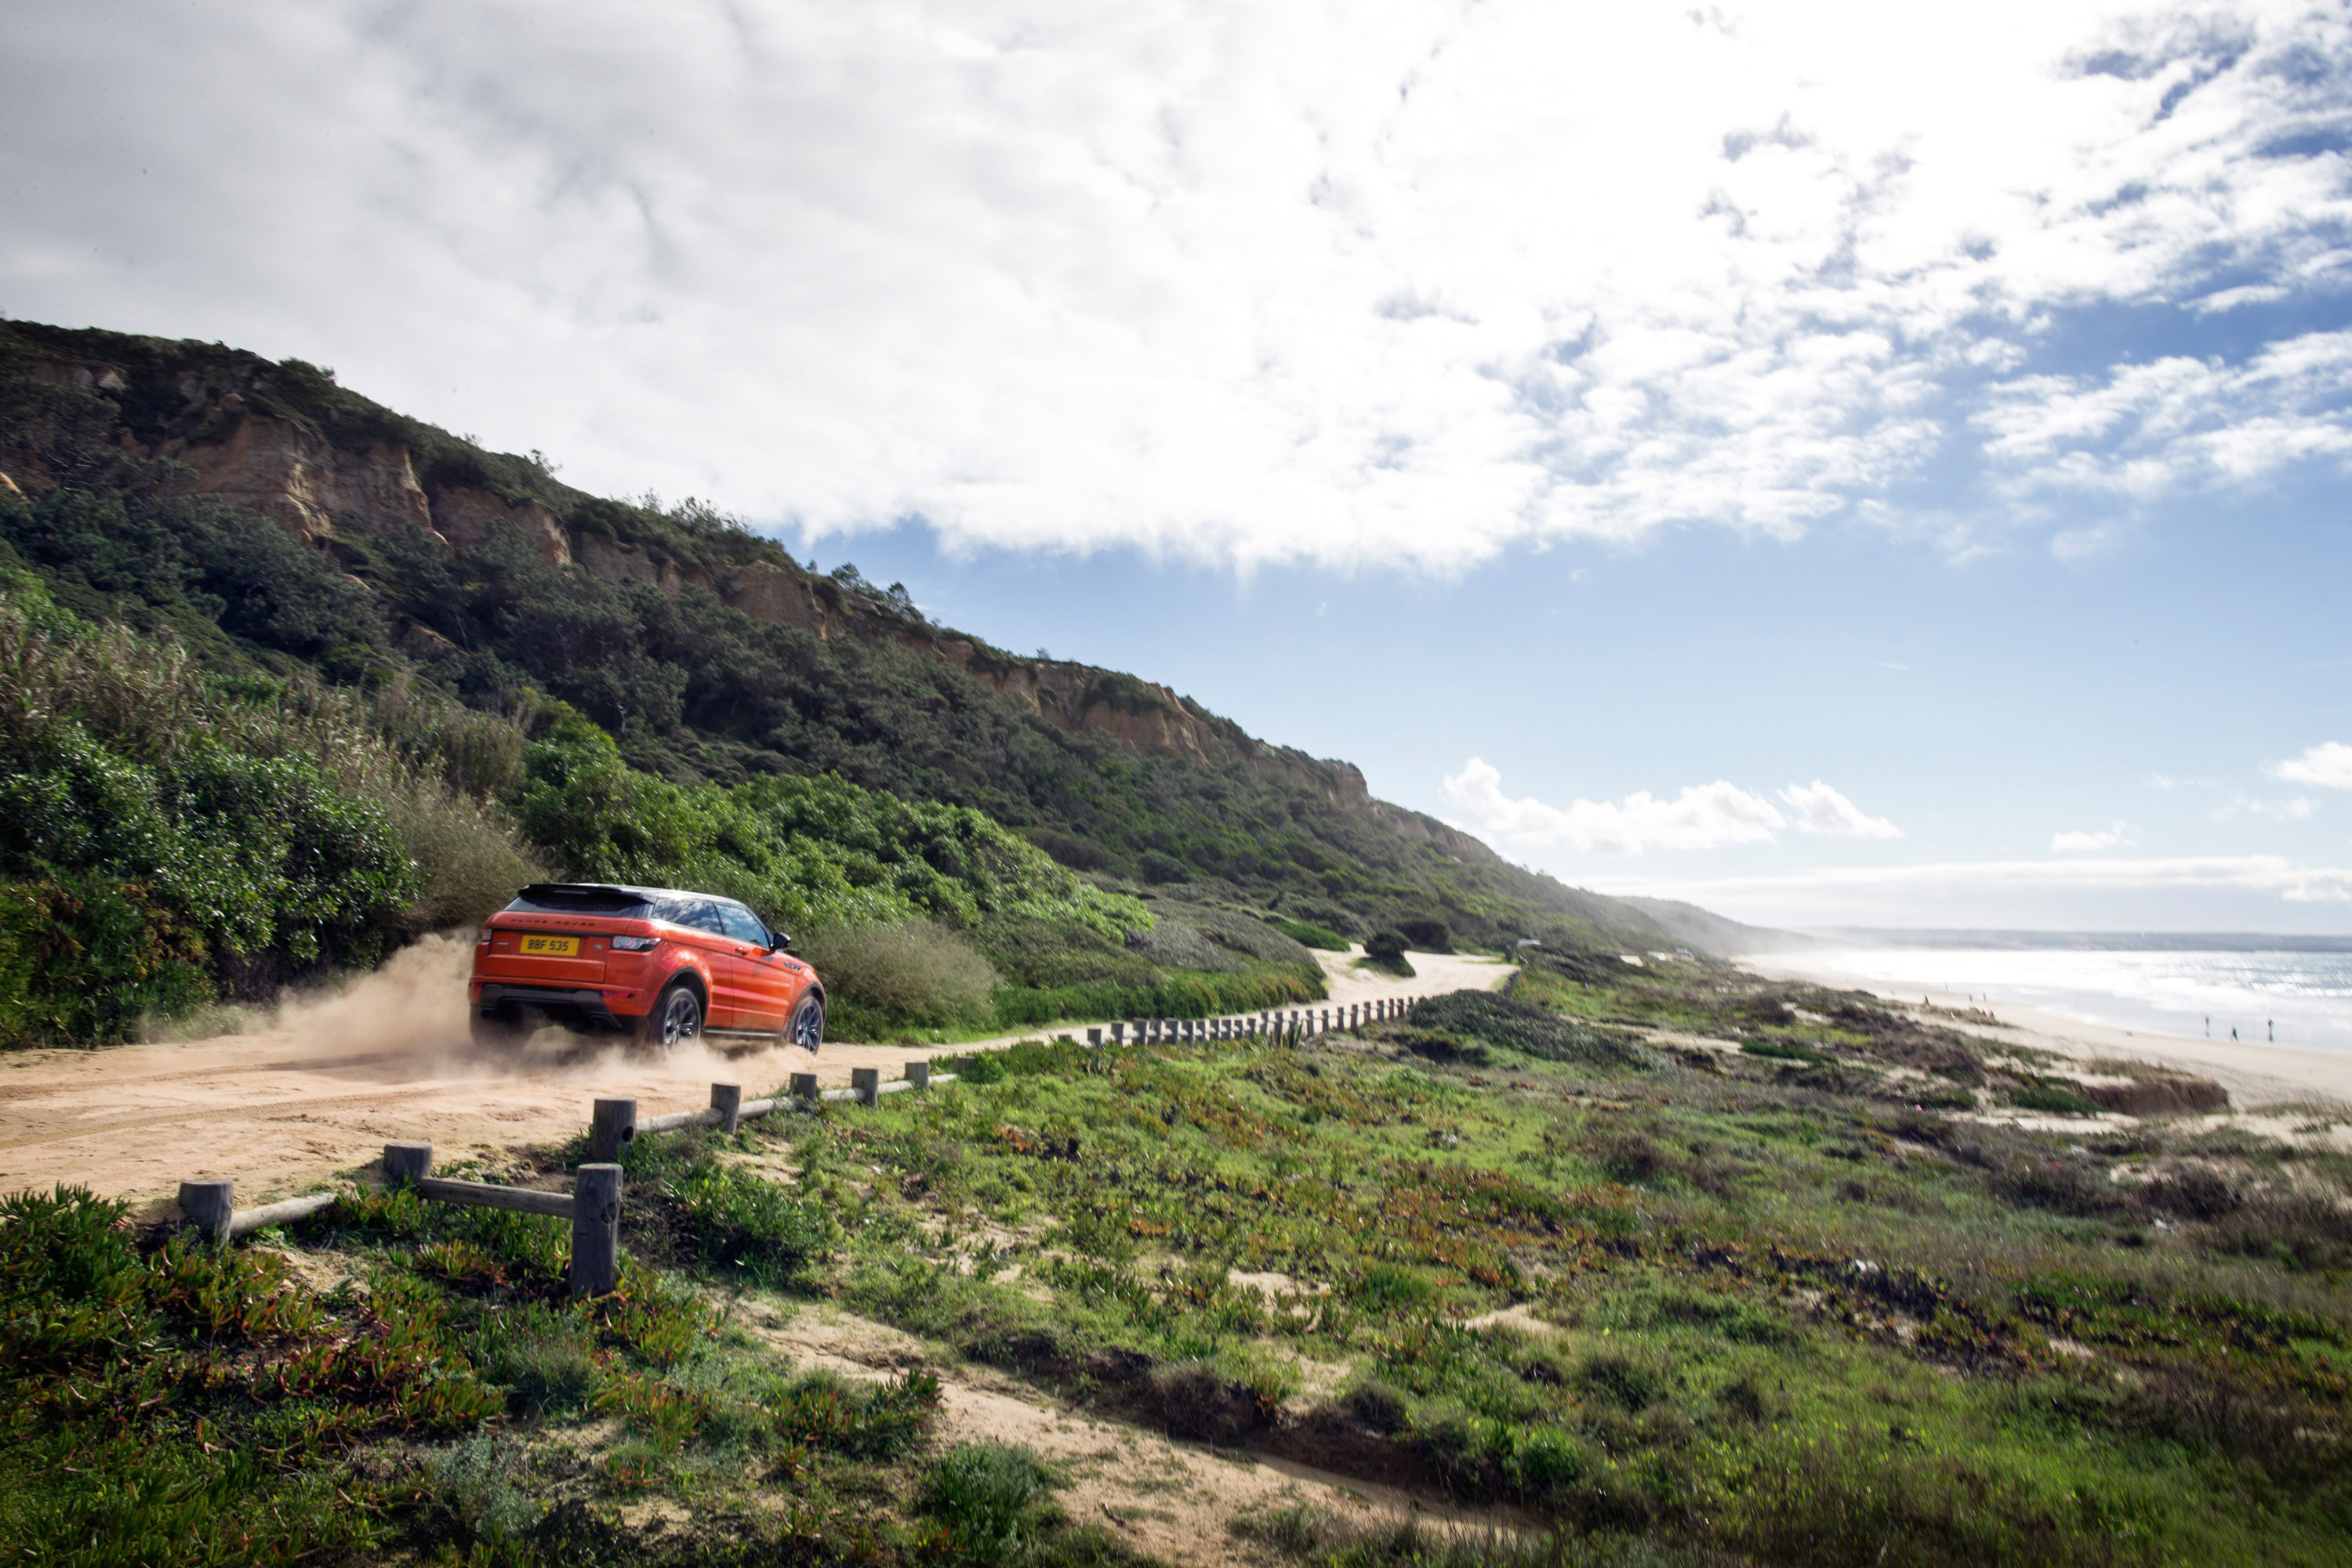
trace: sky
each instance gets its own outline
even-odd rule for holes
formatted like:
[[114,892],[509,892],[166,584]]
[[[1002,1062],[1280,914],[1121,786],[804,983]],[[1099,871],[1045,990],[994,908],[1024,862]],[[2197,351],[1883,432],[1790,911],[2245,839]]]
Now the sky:
[[0,313],[214,341],[333,366],[345,385],[504,450],[542,450],[586,489],[705,500],[821,562],[905,583],[929,615],[1007,647],[1136,670],[1278,742],[1359,763],[1376,794],[1474,830],[1509,858],[1586,887],[1682,897],[1764,924],[2352,931],[2352,659],[2346,504],[2352,448],[2352,10],[2336,5],[1302,4],[535,4],[20,0],[0,15]]

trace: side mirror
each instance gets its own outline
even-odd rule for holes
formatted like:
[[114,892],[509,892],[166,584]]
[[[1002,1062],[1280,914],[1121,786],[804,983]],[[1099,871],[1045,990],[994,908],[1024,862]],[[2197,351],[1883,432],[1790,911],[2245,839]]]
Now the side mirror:
[[789,934],[772,931],[769,934],[771,951],[778,952],[788,951],[793,947],[793,939]]

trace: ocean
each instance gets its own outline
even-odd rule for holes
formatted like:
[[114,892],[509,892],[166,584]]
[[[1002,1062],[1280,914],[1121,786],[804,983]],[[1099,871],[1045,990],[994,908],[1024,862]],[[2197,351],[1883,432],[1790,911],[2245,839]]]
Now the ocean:
[[2000,1004],[2034,1006],[2081,1022],[2193,1037],[2231,1038],[2319,1050],[2352,1052],[2352,939],[2144,936],[1985,931],[1920,933],[1915,946],[1890,933],[1836,932],[1817,947],[1774,955],[1807,967],[1838,970],[1887,994],[1939,991]]

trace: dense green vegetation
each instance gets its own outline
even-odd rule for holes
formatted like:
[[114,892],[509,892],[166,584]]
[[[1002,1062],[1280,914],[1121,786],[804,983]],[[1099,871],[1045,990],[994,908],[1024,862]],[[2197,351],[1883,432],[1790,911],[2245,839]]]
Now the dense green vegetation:
[[[488,715],[404,681],[362,688],[322,688],[299,668],[284,678],[203,668],[173,637],[86,622],[23,575],[0,586],[0,1041],[107,1041],[220,998],[265,999],[285,982],[369,963],[421,931],[475,921],[544,874],[708,889],[744,899],[778,928],[808,935],[814,959],[837,958],[835,1030],[853,1037],[1143,1013],[1190,1016],[1321,995],[1319,974],[1304,951],[1247,919],[1204,910],[1163,930],[1140,900],[1089,884],[972,808],[895,799],[828,775],[678,784],[628,767],[611,737],[559,700]],[[937,960],[959,952],[967,959],[952,984]]]
[[[497,714],[559,698],[613,735],[631,767],[683,784],[832,774],[878,794],[978,809],[1072,868],[1143,885],[1188,884],[1207,899],[1280,914],[1344,939],[1380,926],[1454,931],[1489,944],[1531,933],[1568,946],[1654,940],[1644,916],[1517,869],[1427,818],[1334,802],[1334,773],[1124,675],[1013,657],[973,642],[970,673],[940,652],[958,635],[927,624],[900,590],[877,590],[849,566],[820,577],[698,502],[668,508],[594,498],[558,482],[542,459],[498,455],[369,402],[299,361],[276,364],[216,346],[0,322],[0,468],[26,478],[29,500],[0,488],[0,564],[35,572],[58,603],[87,619],[174,634],[201,665],[366,688],[404,679]],[[341,529],[310,551],[278,525],[189,495],[171,443],[218,438],[232,395],[236,412],[271,418],[341,454],[403,447],[425,490],[449,486],[546,506],[578,546],[606,541],[681,576],[677,593],[547,564],[519,530],[502,521],[461,558],[421,528]],[[1174,714],[1210,737],[1213,758],[1139,751],[1108,733],[1063,730],[990,680],[1075,682],[1072,707],[1133,715]],[[753,565],[787,573],[848,628],[830,637],[751,619],[714,591]],[[48,366],[107,366],[121,384],[68,384]]]

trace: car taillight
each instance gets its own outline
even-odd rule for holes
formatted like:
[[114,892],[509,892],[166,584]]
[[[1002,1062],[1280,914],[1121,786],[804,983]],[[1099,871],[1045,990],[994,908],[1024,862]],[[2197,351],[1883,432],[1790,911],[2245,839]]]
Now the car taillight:
[[493,931],[486,925],[480,931],[478,940],[478,947],[487,948],[490,946],[493,939]]
[[659,938],[648,936],[616,935],[610,939],[614,950],[627,952],[638,952],[648,951],[658,945]]

